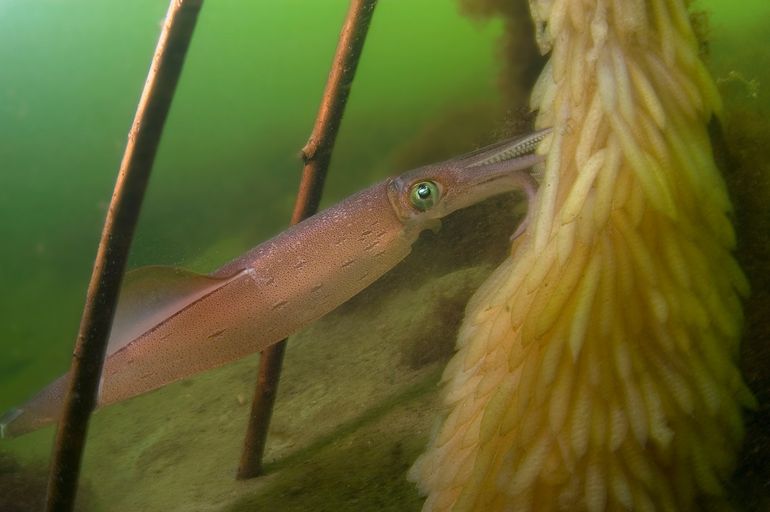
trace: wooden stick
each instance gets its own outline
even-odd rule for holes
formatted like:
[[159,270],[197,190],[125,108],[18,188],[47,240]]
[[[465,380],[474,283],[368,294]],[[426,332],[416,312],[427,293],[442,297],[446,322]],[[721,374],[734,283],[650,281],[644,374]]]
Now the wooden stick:
[[[314,214],[318,208],[335,141],[375,7],[378,0],[352,0],[339,39],[332,66],[312,133],[301,154],[305,163],[291,221],[295,224]],[[249,479],[262,473],[262,462],[268,429],[279,382],[286,341],[285,339],[261,353],[258,379],[237,475],[237,479]]]
[[47,512],[68,512],[74,509],[80,469],[90,416],[97,402],[97,397],[105,351],[130,246],[144,195],[165,122],[203,0],[171,0],[170,5],[131,129],[109,208],[106,217],[91,276],[70,370],[71,377],[61,419],[58,424],[47,490]]

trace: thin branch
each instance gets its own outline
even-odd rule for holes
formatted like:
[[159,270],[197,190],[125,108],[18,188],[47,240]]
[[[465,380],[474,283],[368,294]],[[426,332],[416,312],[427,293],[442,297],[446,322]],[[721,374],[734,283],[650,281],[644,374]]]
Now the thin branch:
[[77,485],[90,416],[97,402],[98,389],[108,337],[130,246],[145,191],[164,125],[203,0],[172,0],[164,24],[132,126],[103,229],[92,272],[70,370],[70,382],[56,436],[47,493],[47,512],[67,512],[73,510],[77,489]]
[[[340,36],[332,66],[312,133],[301,154],[305,163],[291,221],[295,224],[314,214],[318,208],[334,145],[377,0],[352,0]],[[240,480],[258,476],[262,470],[262,462],[267,434],[280,376],[286,339],[261,353],[258,379],[237,476]]]

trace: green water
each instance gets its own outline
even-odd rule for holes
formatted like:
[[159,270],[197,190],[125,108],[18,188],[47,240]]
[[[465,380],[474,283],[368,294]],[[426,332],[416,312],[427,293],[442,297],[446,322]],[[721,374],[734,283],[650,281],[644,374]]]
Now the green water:
[[[0,159],[0,240],[0,284],[6,292],[0,300],[0,410],[18,402],[66,368],[103,216],[166,5],[158,1],[0,1]],[[208,271],[281,229],[288,222],[301,166],[297,156],[311,129],[347,3],[343,0],[275,2],[208,1],[201,15],[169,119],[134,244],[130,266],[153,263],[185,265]],[[462,18],[452,1],[384,1],[376,15],[341,132],[325,197],[327,204],[400,169],[389,168],[388,151],[409,139],[445,107],[496,95],[493,43],[500,29],[498,24],[479,25]]]
[[[17,402],[66,367],[106,203],[166,5],[161,1],[42,1],[1,0],[0,11],[0,158],[3,166],[0,175],[0,284],[5,291],[0,301],[0,410]],[[347,2],[343,0],[290,1],[280,3],[220,1],[205,4],[165,133],[133,249],[131,266],[153,263],[182,264],[206,271],[282,228],[289,217],[300,165],[296,157],[311,128]],[[500,32],[499,23],[481,24],[461,17],[453,1],[389,1],[378,8],[340,136],[325,197],[327,204],[390,173],[388,152],[427,125],[442,109],[497,95],[494,43]],[[751,76],[750,57],[765,48],[744,31],[755,26],[757,35],[770,15],[770,4],[762,0],[745,0],[739,10],[731,1],[701,0],[695,4],[711,12],[715,59],[723,64],[729,54]]]

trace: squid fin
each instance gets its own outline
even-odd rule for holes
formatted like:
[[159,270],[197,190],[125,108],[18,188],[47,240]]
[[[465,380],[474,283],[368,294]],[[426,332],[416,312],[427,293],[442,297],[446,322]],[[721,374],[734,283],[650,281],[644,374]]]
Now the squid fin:
[[129,271],[125,276],[121,290],[108,344],[107,355],[112,354],[130,342],[151,329],[173,314],[230,281],[231,277],[222,278],[199,274],[179,268],[164,266],[148,266]]
[[[185,307],[231,282],[238,275],[225,277],[213,277],[171,267],[149,266],[128,272],[124,279],[107,347],[107,356],[113,354]],[[58,417],[69,384],[69,373],[57,379],[19,408],[13,408],[0,416],[0,438],[17,436],[55,421]]]

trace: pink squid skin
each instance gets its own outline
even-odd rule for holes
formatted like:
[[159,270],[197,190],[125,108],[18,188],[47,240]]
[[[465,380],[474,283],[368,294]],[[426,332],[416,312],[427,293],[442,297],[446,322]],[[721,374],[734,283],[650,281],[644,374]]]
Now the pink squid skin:
[[[202,283],[148,329],[137,336],[117,335],[114,324],[103,370],[98,400],[99,407],[127,399],[173,382],[228,363],[266,348],[322,317],[367,287],[406,257],[419,234],[426,229],[437,229],[442,217],[495,195],[519,189],[525,190],[531,200],[537,186],[527,169],[542,159],[530,152],[547,134],[546,130],[442,163],[426,166],[374,185],[284,231],[222,267],[208,277],[198,276]],[[10,411],[0,418],[0,435],[17,436],[57,420],[69,377],[65,374],[20,408]],[[411,196],[416,183],[433,183],[439,195],[434,205],[423,210],[411,203]],[[499,162],[493,156],[513,148],[512,156]]]
[[319,214],[310,222],[300,223],[248,252],[215,272],[214,276],[234,276],[223,286],[189,305],[177,314],[106,359],[99,399],[100,405],[116,402],[196,373],[225,364],[261,350],[286,337],[321,317],[369,285],[409,254],[411,243],[396,226],[398,222],[387,202],[383,183],[352,196],[346,201]]

